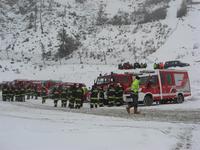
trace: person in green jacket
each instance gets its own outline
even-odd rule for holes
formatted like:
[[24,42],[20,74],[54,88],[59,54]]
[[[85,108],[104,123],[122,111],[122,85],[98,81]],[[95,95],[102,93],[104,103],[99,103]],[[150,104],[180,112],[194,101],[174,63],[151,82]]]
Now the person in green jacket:
[[134,77],[133,76],[133,81],[131,87],[131,92],[132,102],[130,102],[128,103],[128,107],[126,108],[128,113],[130,114],[130,110],[133,106],[134,108],[134,114],[139,114],[139,111],[137,110],[138,106],[138,97],[139,87],[140,77],[138,76]]

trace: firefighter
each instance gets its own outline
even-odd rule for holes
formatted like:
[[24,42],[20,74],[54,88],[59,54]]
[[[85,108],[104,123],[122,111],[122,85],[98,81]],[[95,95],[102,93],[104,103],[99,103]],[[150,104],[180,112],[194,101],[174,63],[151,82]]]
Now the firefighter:
[[61,93],[61,107],[66,107],[67,103],[67,91],[68,93],[67,88],[62,88]]
[[11,92],[10,85],[8,85],[7,88],[7,92],[6,96],[7,94],[6,98],[7,96],[6,100],[9,101],[10,101],[10,96]]
[[38,86],[36,85],[35,84],[33,94],[35,97],[35,99],[38,99]]
[[67,103],[70,99],[70,92],[69,91],[70,87],[68,85],[65,89],[66,97],[65,95],[65,100],[63,102],[63,107],[67,107]]
[[123,89],[121,85],[120,84],[119,82],[115,88],[115,97],[116,97],[115,101],[116,99],[115,104],[117,106],[119,106],[123,104]]
[[41,94],[42,100],[42,104],[44,104],[46,102],[48,90],[47,89],[45,86],[42,86]]
[[18,103],[19,99],[19,88],[16,84],[14,92],[15,97],[15,101],[17,101]]
[[21,84],[18,89],[18,101],[21,102],[22,102],[22,92],[21,88],[22,90]]
[[116,92],[114,86],[114,84],[110,84],[110,85],[107,91],[108,107],[109,106],[113,106],[114,105],[116,100],[115,93]]
[[51,98],[53,99],[54,103],[54,108],[55,106],[55,101],[56,97],[55,93],[56,91],[56,87],[53,87],[51,91]]
[[32,84],[31,89],[31,96],[30,94],[32,100],[34,96],[34,86]]
[[20,102],[22,101],[22,95],[21,90],[21,86],[19,84],[17,91],[17,101]]
[[81,86],[81,84],[79,84],[78,87],[77,86],[75,93],[76,91],[75,100],[75,107],[76,109],[80,109],[82,105],[84,94],[84,92]]
[[27,100],[29,100],[31,95],[31,88],[30,84],[27,88],[26,92],[27,98]]
[[134,114],[138,114],[140,113],[137,108],[138,106],[138,97],[139,87],[140,77],[138,76],[134,77],[133,75],[133,81],[131,87],[131,92],[132,102],[129,102],[127,108],[126,108],[128,113],[130,114],[130,110],[133,106],[134,108]]
[[71,108],[72,108],[73,103],[72,100],[72,87],[71,85],[68,89],[68,95],[69,103],[68,107]]
[[73,110],[75,101],[76,93],[76,84],[74,84],[74,85],[70,87],[68,93],[69,91],[69,97],[70,95],[69,101],[69,105],[68,106],[71,110],[72,108]]
[[25,94],[26,94],[24,86],[21,86],[20,92],[21,90],[20,94],[21,100],[23,102],[25,102]]
[[56,88],[55,86],[54,97],[54,107],[57,107],[58,101],[60,98],[61,88],[61,84],[60,86]]
[[87,95],[88,91],[87,87],[83,86],[82,89],[84,93],[83,92],[83,97],[81,103],[81,108],[83,106],[83,102],[87,100]]
[[8,88],[7,85],[3,85],[2,91],[2,95],[3,101],[7,101]]
[[102,86],[99,90],[99,107],[104,107],[102,106],[106,105],[105,98],[105,93],[103,89],[103,88]]
[[144,68],[147,68],[147,63],[144,63]]
[[10,85],[9,88],[9,101],[13,102],[14,98],[14,89],[12,85]]
[[90,104],[90,108],[94,108],[95,107],[96,109],[99,103],[99,92],[97,87],[95,86],[97,85],[94,85],[91,90]]

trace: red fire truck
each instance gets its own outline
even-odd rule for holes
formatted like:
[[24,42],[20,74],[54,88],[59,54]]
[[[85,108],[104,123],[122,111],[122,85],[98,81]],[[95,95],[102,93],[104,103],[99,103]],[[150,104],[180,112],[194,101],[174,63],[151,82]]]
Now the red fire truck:
[[107,90],[107,88],[108,88],[110,84],[115,84],[120,83],[120,84],[123,88],[125,90],[130,87],[132,82],[132,78],[133,74],[122,74],[112,73],[108,75],[101,75],[101,74],[98,76],[96,82],[95,80],[95,85],[99,88],[104,88],[102,89]]
[[[140,80],[140,84],[139,101],[143,102],[146,106],[151,106],[153,102],[165,103],[169,101],[172,101],[178,103],[182,103],[184,100],[184,98],[191,95],[190,84],[189,77],[187,71],[183,70],[171,70],[164,69],[160,70],[156,70],[155,72],[149,73],[145,73],[142,75],[140,75],[141,79]],[[124,94],[124,100],[128,102],[129,100],[130,102],[130,94],[126,93],[128,94]]]

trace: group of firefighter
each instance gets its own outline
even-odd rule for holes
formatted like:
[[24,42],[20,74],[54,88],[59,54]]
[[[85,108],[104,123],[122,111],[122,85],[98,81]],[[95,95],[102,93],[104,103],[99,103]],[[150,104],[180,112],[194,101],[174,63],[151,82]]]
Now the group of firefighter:
[[[23,102],[27,99],[33,98],[38,99],[39,95],[42,99],[42,104],[44,104],[45,103],[47,98],[53,99],[54,103],[54,107],[58,107],[58,102],[61,101],[61,107],[68,107],[72,109],[74,108],[77,109],[81,108],[83,106],[83,102],[87,99],[85,94],[89,91],[87,91],[86,87],[82,87],[81,84],[75,84],[71,86],[54,86],[50,91],[50,93],[48,93],[48,89],[44,86],[42,86],[41,90],[39,93],[37,85],[32,86],[30,85],[20,85],[4,84],[2,87],[2,100],[5,101],[14,101]],[[118,106],[123,105],[123,89],[121,85],[119,84],[110,84],[106,91],[102,88],[104,87],[99,87],[96,85],[93,86],[90,92],[90,108],[92,108],[103,107],[104,105],[113,106]]]
[[32,86],[16,85],[8,84],[4,84],[2,87],[2,100],[5,101],[9,101],[13,102],[11,101],[25,102],[26,99],[29,99],[35,97],[36,100],[38,97],[37,87],[36,86]]
[[[80,109],[83,105],[83,103],[86,99],[86,95],[84,95],[88,92],[86,87],[83,87],[79,84],[73,84],[75,85],[64,87],[66,86],[54,86],[51,91],[50,96],[47,98],[50,98],[54,100],[54,107],[57,107],[58,105],[58,101],[61,100],[61,107],[68,107],[71,109],[75,108],[76,109]],[[90,108],[92,108],[103,107],[104,105],[113,106],[119,106],[123,104],[123,89],[121,85],[119,84],[116,85],[112,84],[108,87],[108,88],[106,92],[104,91],[103,87],[99,87],[95,85],[92,88],[90,92]],[[43,91],[41,95],[42,97],[42,103],[45,103],[47,97],[43,94]]]
[[[54,107],[57,107],[58,105],[58,101],[61,100],[61,107],[68,107],[72,109],[80,109],[83,105],[83,103],[85,99],[85,95],[87,91],[87,89],[86,88],[81,86],[81,84],[75,84],[71,86],[54,86],[52,89],[48,98],[50,98],[54,100]],[[42,91],[42,103],[45,103],[46,98]]]
[[104,90],[103,87],[99,87],[95,85],[93,86],[91,90],[90,101],[90,108],[92,108],[103,107],[104,105],[113,106],[118,106],[123,105],[123,87],[119,84],[110,84],[107,90]]

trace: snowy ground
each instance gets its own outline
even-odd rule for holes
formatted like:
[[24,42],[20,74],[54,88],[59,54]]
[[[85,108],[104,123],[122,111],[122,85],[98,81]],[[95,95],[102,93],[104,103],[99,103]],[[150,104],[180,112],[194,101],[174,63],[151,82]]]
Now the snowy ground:
[[0,102],[0,118],[1,122],[0,127],[0,141],[1,149],[6,150],[11,150],[18,149],[23,150],[27,149],[34,150],[34,149],[41,150],[47,149],[50,150],[57,149],[90,150],[96,149],[107,150],[111,149],[120,150],[122,149],[127,150],[135,148],[139,150],[145,150],[148,146],[148,149],[160,149],[164,150],[175,149],[192,149],[197,150],[199,147],[198,139],[200,138],[200,128],[199,124],[169,123],[165,122],[143,121],[134,121],[134,119],[128,118],[125,119],[121,118],[100,116],[76,113],[54,110],[46,110],[38,108],[31,108],[18,105],[14,105],[17,103]]

